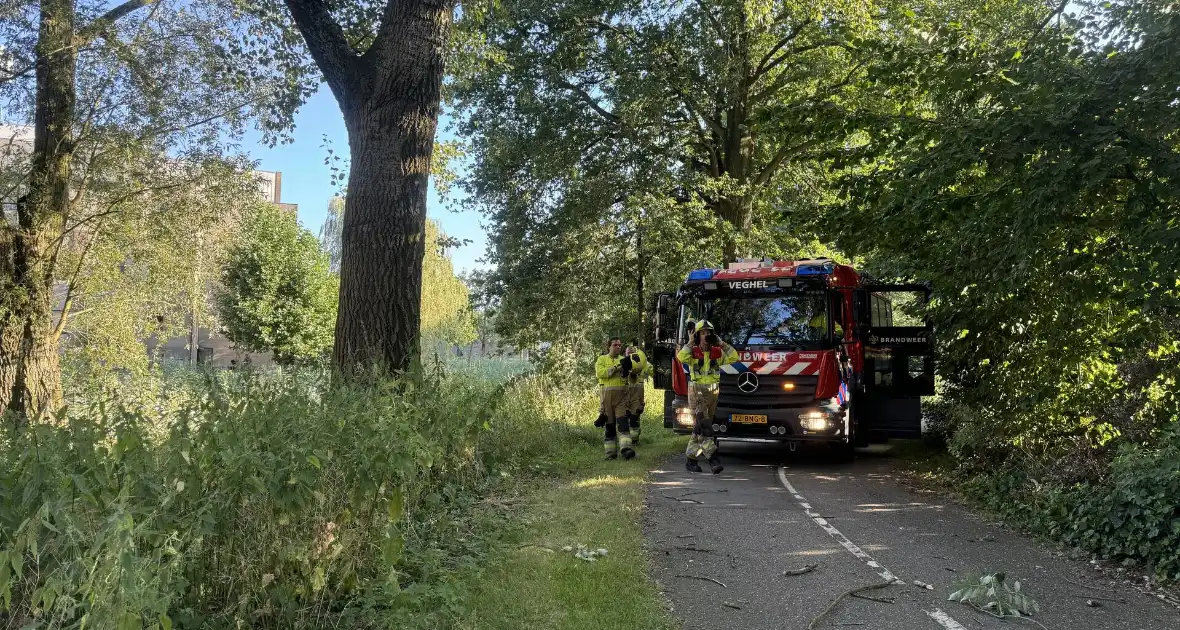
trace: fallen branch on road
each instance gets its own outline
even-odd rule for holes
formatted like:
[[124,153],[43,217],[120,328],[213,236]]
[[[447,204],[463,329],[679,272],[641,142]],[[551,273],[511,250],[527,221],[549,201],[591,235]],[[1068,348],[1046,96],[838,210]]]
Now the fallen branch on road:
[[871,601],[882,603],[891,604],[896,604],[896,598],[879,598],[866,595],[858,594],[853,594],[849,596],[851,597]]
[[660,495],[665,498],[679,502],[684,503],[693,503],[697,504],[704,505],[703,502],[698,501],[694,499],[683,499],[679,497],[675,497],[667,495]]
[[812,572],[818,568],[818,565],[806,565],[798,569],[791,569],[784,571],[783,576],[798,576],[806,574]]
[[1093,590],[1106,592],[1113,593],[1117,593],[1117,590],[1089,585],[1063,578],[1064,581],[1070,584],[1081,587]]
[[708,581],[716,584],[724,588],[728,588],[725,584],[715,579],[707,577],[688,575],[677,575],[673,577],[688,579],[692,579],[704,581]]
[[852,597],[864,592],[886,588],[895,583],[891,581],[855,588],[850,590],[842,594],[838,597],[822,612],[811,621],[808,625],[806,630],[814,630],[817,623],[828,615],[843,600],[848,597]]
[[688,551],[706,553],[710,553],[714,550],[708,548],[704,548],[693,546],[677,546],[673,549],[684,551]]

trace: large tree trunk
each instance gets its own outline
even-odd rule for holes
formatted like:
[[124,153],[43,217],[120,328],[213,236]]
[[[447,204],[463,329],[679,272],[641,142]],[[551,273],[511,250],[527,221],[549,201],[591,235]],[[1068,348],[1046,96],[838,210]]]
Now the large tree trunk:
[[69,186],[77,56],[75,45],[75,0],[42,0],[37,51],[34,148],[26,202],[18,205],[19,228],[11,239],[10,278],[5,282],[4,310],[0,316],[0,406],[28,419],[61,405],[61,382],[56,340],[53,334],[53,291],[54,243],[69,207]]
[[747,253],[740,248],[738,242],[740,236],[749,233],[752,228],[752,213],[750,205],[743,199],[730,197],[723,197],[716,202],[714,209],[717,215],[730,224],[730,230],[725,239],[723,249],[724,262],[731,262]]
[[351,164],[342,237],[342,258],[339,307],[333,358],[336,365],[349,368],[379,365],[396,369],[406,368],[419,351],[420,306],[428,177],[438,104],[437,89],[432,107],[422,107],[407,95],[375,112],[362,103],[362,111],[345,114],[350,140]]
[[369,49],[359,56],[349,45],[324,0],[286,0],[292,15],[343,111],[349,137],[351,161],[343,229],[340,295],[333,362],[346,371],[373,368],[400,370],[409,369],[419,354],[420,306],[428,178],[440,104],[444,47],[452,18],[453,0],[389,0],[377,38]]

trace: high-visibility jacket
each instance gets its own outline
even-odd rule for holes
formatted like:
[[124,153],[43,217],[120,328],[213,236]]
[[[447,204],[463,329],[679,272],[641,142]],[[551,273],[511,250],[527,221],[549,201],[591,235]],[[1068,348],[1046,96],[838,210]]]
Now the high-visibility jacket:
[[722,342],[720,346],[722,356],[717,359],[713,359],[709,356],[709,352],[705,350],[703,358],[697,359],[693,354],[694,345],[686,345],[681,348],[677,356],[678,360],[689,368],[690,379],[693,383],[706,384],[714,384],[720,382],[720,366],[737,362],[739,358],[737,351],[727,343]]
[[[809,327],[821,329],[826,332],[827,317],[825,313],[820,313],[813,316],[809,323]],[[843,338],[843,329],[840,323],[837,320],[833,325],[835,336],[839,338]]]
[[620,355],[612,358],[609,354],[599,355],[595,365],[596,374],[600,386],[604,388],[613,387],[625,387],[627,384],[622,375],[620,363],[625,355]]
[[647,378],[653,374],[654,370],[645,353],[641,350],[637,349],[632,355],[632,366],[628,380],[630,384],[643,384]]

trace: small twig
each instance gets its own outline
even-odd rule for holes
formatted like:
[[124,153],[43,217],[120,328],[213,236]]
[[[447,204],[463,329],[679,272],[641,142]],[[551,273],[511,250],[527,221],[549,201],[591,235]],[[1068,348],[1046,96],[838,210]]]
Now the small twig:
[[851,597],[871,601],[882,603],[891,604],[895,604],[897,599],[893,598],[878,598],[866,595],[857,594],[853,594],[849,596]]
[[1049,630],[1042,624],[1031,617],[1024,616],[1002,615],[991,612],[975,606],[970,606],[980,612],[1001,620],[1015,619],[1028,621],[1033,623],[1045,630]]
[[723,602],[723,606],[733,609],[737,610],[741,610],[741,606],[738,605],[730,602]]
[[1112,593],[1117,593],[1118,590],[1099,587],[1085,584],[1073,581],[1066,578],[1063,578],[1064,581],[1070,584],[1081,587],[1094,590]]
[[696,536],[692,535],[677,535],[676,537],[679,539],[693,538]]
[[818,567],[818,565],[806,565],[798,569],[791,569],[784,571],[783,576],[798,576],[806,574],[815,571]]
[[706,548],[701,548],[694,546],[677,546],[672,548],[677,550],[698,552],[705,553],[712,553],[714,550]]
[[882,583],[865,586],[852,589],[840,595],[822,612],[811,621],[807,626],[807,630],[814,630],[816,624],[830,613],[841,601],[847,597],[853,596],[866,591],[883,589],[894,584],[894,582],[882,582]]
[[677,499],[682,499],[686,497],[701,494],[717,492],[714,490],[701,490],[699,491],[694,491],[678,495]]
[[679,578],[692,579],[712,582],[724,588],[728,588],[725,584],[715,579],[707,577],[689,575],[685,575],[684,574],[673,576]]
[[1128,602],[1125,599],[1119,598],[1108,598],[1086,595],[1073,595],[1073,597],[1100,601],[1104,601],[1125,604]]
[[694,503],[704,505],[703,503],[694,499],[682,499],[678,497],[674,497],[666,495],[660,495],[665,498],[676,501],[681,502]]

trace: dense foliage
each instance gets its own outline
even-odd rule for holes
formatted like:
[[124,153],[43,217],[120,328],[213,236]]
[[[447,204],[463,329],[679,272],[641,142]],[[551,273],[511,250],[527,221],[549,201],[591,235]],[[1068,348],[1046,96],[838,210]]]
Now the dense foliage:
[[838,244],[902,275],[932,279],[938,288],[937,317],[943,342],[942,377],[955,393],[952,414],[961,425],[955,447],[964,463],[993,466],[1014,457],[1049,465],[1068,478],[1100,471],[1060,466],[1059,457],[1076,454],[1075,465],[1094,463],[1085,456],[1116,438],[1147,445],[1159,427],[1177,419],[1175,355],[1180,341],[1175,210],[1180,184],[1180,121],[1175,100],[1180,71],[1174,60],[1180,46],[1177,15],[1149,2],[1120,2],[1033,33],[1019,46],[979,46],[966,28],[946,27],[926,45],[894,48],[874,75],[875,84],[923,96],[924,108],[887,118],[863,118],[866,143],[848,152],[847,160],[858,165],[843,181],[846,202],[826,217],[823,228]]
[[87,627],[256,628],[439,628],[463,608],[454,573],[468,570],[502,527],[480,521],[495,515],[478,501],[496,480],[560,464],[560,458],[595,444],[594,428],[570,418],[586,418],[595,404],[585,388],[571,392],[552,382],[520,376],[520,364],[488,364],[452,369],[436,365],[419,385],[391,380],[379,389],[327,388],[328,374],[313,371],[271,376],[226,372],[214,377],[167,381],[163,390],[140,388],[118,397],[100,399],[59,426],[44,425],[0,434],[0,618],[17,627],[33,622],[45,627],[72,627],[85,618]]
[[[475,165],[465,184],[491,224],[491,257],[498,265],[482,284],[503,334],[526,341],[572,337],[588,353],[605,333],[623,331],[652,291],[673,289],[687,268],[718,263],[729,252],[774,256],[825,254],[847,259],[878,276],[933,281],[942,397],[928,405],[931,418],[949,433],[952,452],[981,495],[1051,519],[1053,532],[1094,551],[1143,561],[1175,578],[1174,526],[1142,516],[1179,500],[1168,464],[1175,446],[1180,343],[1177,206],[1180,165],[1180,20],[1173,3],[1154,0],[1060,3],[841,3],[647,2],[537,3],[509,1],[466,42],[480,60],[463,69],[451,93],[473,138]],[[1061,502],[1047,513],[1030,496],[1053,491]]]
[[[473,57],[460,67],[448,95],[461,116],[460,129],[471,138],[474,163],[465,183],[470,203],[488,216],[494,267],[483,288],[497,299],[499,332],[522,342],[569,341],[580,349],[595,346],[606,332],[641,336],[652,292],[669,289],[692,267],[719,264],[735,255],[780,256],[834,255],[793,216],[783,220],[785,209],[807,218],[831,195],[827,165],[855,134],[842,110],[879,111],[895,107],[897,96],[863,86],[880,44],[919,38],[918,26],[942,23],[952,14],[973,15],[977,9],[952,3],[727,0],[711,2],[604,0],[554,3],[514,0],[461,24]],[[1037,6],[1019,2],[994,2],[979,10],[999,22],[1017,22]],[[984,34],[988,39],[1004,39],[1006,32]]]
[[238,241],[230,251],[223,272],[218,302],[223,331],[239,347],[252,352],[272,352],[276,362],[284,364],[324,357],[332,345],[336,314],[338,280],[329,270],[329,260],[312,233],[299,225],[294,214],[271,204],[258,204],[244,220]]

